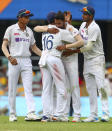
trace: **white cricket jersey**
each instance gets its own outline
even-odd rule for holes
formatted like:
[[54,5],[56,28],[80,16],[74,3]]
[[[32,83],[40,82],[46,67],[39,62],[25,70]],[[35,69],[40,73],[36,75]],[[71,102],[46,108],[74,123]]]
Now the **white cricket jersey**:
[[[71,34],[73,38],[71,39],[73,39],[73,43],[76,42],[75,37],[75,35],[76,37],[79,33],[78,29],[74,28],[73,26],[68,23],[66,23],[66,30],[68,30]],[[70,61],[74,60],[74,57],[77,56],[79,56],[75,53],[67,57],[62,56],[64,57],[61,58],[65,61]],[[74,50],[76,48],[71,48]],[[72,29],[72,33],[71,31]]]
[[[70,32],[73,37],[74,37],[79,34],[79,33],[78,29],[74,28],[73,26],[68,23],[67,22],[66,29],[66,30],[70,31]],[[72,33],[70,30],[72,29]],[[76,42],[75,38],[74,41],[75,42]]]
[[35,42],[34,36],[32,30],[28,27],[26,25],[26,30],[25,28],[24,32],[21,30],[18,24],[18,23],[15,24],[7,28],[6,33],[5,31],[4,39],[8,39],[9,43],[8,42],[9,47],[10,55],[14,57],[27,57],[31,56],[30,49],[29,51],[30,46],[34,44]]
[[94,58],[98,56],[104,55],[103,46],[103,44],[101,36],[101,32],[99,27],[97,23],[96,25],[96,23],[93,19],[92,23],[87,27],[89,28],[86,28],[86,22],[83,22],[80,27],[80,31],[79,29],[80,34],[82,37],[84,41],[85,46],[86,45],[88,41],[92,41],[95,42],[93,45],[92,49],[86,52],[83,52],[85,58],[88,59]]
[[[62,41],[64,41],[72,43],[73,41],[72,36],[69,31],[63,29],[59,29],[58,27],[59,31],[59,33],[53,34],[47,33],[47,32],[42,34],[42,44],[43,50],[48,52],[50,54],[54,56],[61,57],[62,52],[57,50],[56,48],[58,45],[62,45],[63,44]],[[48,25],[48,28],[52,28],[55,27],[53,28],[58,28],[54,25]]]

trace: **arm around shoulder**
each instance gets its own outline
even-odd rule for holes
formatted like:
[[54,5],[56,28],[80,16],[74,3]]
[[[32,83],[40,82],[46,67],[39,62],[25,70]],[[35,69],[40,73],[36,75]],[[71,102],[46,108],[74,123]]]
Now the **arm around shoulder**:
[[33,30],[36,32],[47,32],[48,28],[48,26],[36,26],[36,28],[35,26]]
[[84,45],[84,42],[81,36],[79,34],[75,36],[75,38],[76,42],[71,44],[67,44],[66,46],[67,50],[69,48],[76,48],[80,47]]

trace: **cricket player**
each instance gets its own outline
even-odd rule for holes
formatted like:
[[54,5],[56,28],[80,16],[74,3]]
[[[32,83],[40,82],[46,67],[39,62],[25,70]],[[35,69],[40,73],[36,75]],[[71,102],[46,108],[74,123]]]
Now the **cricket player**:
[[[97,88],[98,90],[102,105],[102,114],[101,121],[105,122],[109,121],[109,114],[108,99],[107,94],[105,90],[105,85],[104,81],[105,77],[105,59],[104,55],[103,46],[100,29],[98,25],[94,20],[95,10],[91,7],[87,6],[89,7],[84,7],[82,11],[83,13],[82,17],[84,22],[82,24],[79,31],[84,41],[84,46],[81,48],[75,51],[72,51],[72,53],[82,52],[84,55],[84,72],[83,72],[86,84],[87,89],[89,94],[90,108],[90,116],[86,119],[82,121],[85,122],[97,122],[99,121],[98,117],[98,113],[97,96]],[[66,45],[58,47],[58,50],[62,50],[75,47],[74,46],[74,44],[70,44]]]
[[[64,117],[65,106],[67,101],[66,94],[66,86],[65,73],[63,64],[61,60],[61,54],[63,53],[57,50],[56,51],[56,47],[61,44],[62,44],[62,41],[69,42],[73,42],[74,39],[73,38],[69,31],[65,30],[59,29],[59,32],[56,34],[51,34],[47,32],[42,34],[42,42],[43,50],[42,55],[40,59],[39,64],[41,68],[43,85],[42,99],[43,107],[43,116],[42,121],[49,121],[50,119],[51,113],[50,109],[51,93],[53,81],[54,81],[56,87],[57,95],[57,102],[56,113],[57,119],[60,121],[68,121],[68,118]],[[55,17],[55,13],[54,12],[50,12],[48,15],[48,21],[49,23],[48,28],[51,28],[56,27],[54,24],[54,19],[56,19],[57,21],[58,18]],[[60,14],[56,14],[57,17],[59,17],[60,20],[64,21],[64,15],[60,16],[58,15]],[[37,28],[39,27],[35,27],[34,31],[38,31]],[[53,120],[55,119],[54,117]]]
[[[23,9],[19,11],[17,15],[18,23],[15,24],[8,27],[5,33],[2,45],[2,50],[4,54],[8,59],[9,60],[8,67],[8,86],[9,90],[8,94],[9,100],[9,104],[10,112],[9,121],[14,122],[12,121],[17,121],[16,112],[16,92],[19,75],[21,74],[22,79],[24,88],[26,101],[28,112],[27,117],[26,115],[25,120],[34,120],[41,119],[37,117],[35,113],[35,103],[33,99],[32,86],[32,66],[30,57],[31,55],[30,49],[35,53],[40,56],[41,56],[41,51],[36,45],[32,30],[28,27],[27,26],[27,25],[29,21],[29,17],[33,16],[33,15],[30,11],[26,9]],[[9,52],[8,50],[7,46],[8,48],[9,46]]]
[[[68,115],[70,105],[70,101],[71,95],[72,95],[74,103],[73,102],[74,111],[74,113],[75,111],[74,116],[76,115],[76,117],[74,117],[74,121],[75,121],[79,122],[80,120],[80,92],[79,88],[78,73],[78,58],[77,54],[75,55],[74,55],[68,58],[67,59],[63,57],[64,68],[65,68],[67,74],[67,78],[71,85],[69,86],[68,84],[67,89],[67,103],[65,113],[67,117]],[[72,38],[75,43],[76,41],[75,46],[78,47],[79,47],[83,45],[83,41],[79,34],[77,29],[73,29],[75,28],[73,27],[72,26],[68,24],[66,25],[65,21],[59,20],[61,19],[57,20],[56,18],[55,22],[56,26],[60,28],[63,28],[69,31],[70,30],[71,30],[70,34],[71,33],[73,38]],[[37,26],[38,30],[43,31],[45,31],[45,27],[43,26],[44,27],[40,26]],[[63,16],[64,14],[62,12],[58,12],[59,16]],[[68,67],[67,65],[68,63]],[[55,104],[55,101],[54,102]]]
[[[68,93],[67,103],[66,110],[66,115],[68,115],[70,108],[70,103],[72,98],[72,105],[74,113],[72,122],[78,122],[82,121],[80,119],[81,114],[80,116],[80,93],[79,82],[78,67],[78,54],[73,54],[67,57],[63,56],[62,55],[62,59],[65,69],[67,78],[65,79],[68,79],[67,89]],[[71,25],[72,16],[70,12],[68,11],[66,12],[65,13],[65,18],[66,24],[65,22],[66,28],[66,30],[71,31],[73,35],[74,41],[74,42],[78,42],[82,39],[80,35],[78,30]],[[77,47],[83,46],[79,43],[76,45],[80,45]],[[65,52],[67,51],[63,52],[63,53],[67,53]]]

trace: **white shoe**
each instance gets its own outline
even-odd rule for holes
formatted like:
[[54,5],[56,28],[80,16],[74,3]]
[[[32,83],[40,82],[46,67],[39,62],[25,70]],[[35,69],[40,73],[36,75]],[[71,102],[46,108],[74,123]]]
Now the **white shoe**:
[[10,123],[11,122],[17,121],[17,118],[15,114],[10,114],[9,119]]
[[60,121],[63,122],[69,122],[69,121],[68,117],[60,117]]
[[91,117],[91,116],[83,120],[81,121],[83,122],[99,122],[99,121],[98,117]]
[[41,121],[41,117],[38,116],[33,112],[30,113],[29,112],[25,118],[26,121]]
[[68,117],[64,117],[54,116],[53,115],[52,120],[56,121],[65,122],[69,122],[69,121]]
[[104,113],[101,118],[101,121],[104,122],[108,122],[110,118],[109,119],[109,115],[108,115],[105,113]]
[[73,122],[81,122],[81,121],[80,117],[74,117],[72,121]]

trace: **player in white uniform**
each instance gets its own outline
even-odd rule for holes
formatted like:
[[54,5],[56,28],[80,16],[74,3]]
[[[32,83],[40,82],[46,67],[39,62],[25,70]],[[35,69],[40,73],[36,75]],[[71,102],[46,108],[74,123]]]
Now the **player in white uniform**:
[[[80,122],[80,92],[79,83],[78,66],[78,54],[73,54],[67,57],[63,56],[62,59],[62,60],[64,64],[65,69],[67,78],[66,77],[67,81],[67,87],[68,95],[67,102],[68,100],[67,104],[65,114],[68,115],[70,107],[70,102],[72,97],[72,105],[74,113],[74,117],[72,121],[73,122]],[[80,44],[79,41],[83,40],[82,39],[80,35],[79,34],[78,30],[75,28],[70,24],[68,23],[71,23],[71,16],[70,12],[65,12],[65,20],[68,22],[65,24],[66,30],[67,30],[73,33],[72,34],[72,35],[74,39],[74,42],[78,42],[77,43],[77,44],[75,43],[75,47],[79,47],[83,45],[84,44]],[[62,46],[58,46],[57,49],[60,49],[61,47]],[[63,52],[64,54],[69,51],[65,51]],[[70,51],[72,50],[68,50]]]
[[[72,105],[74,113],[72,122],[80,122],[80,93],[79,82],[78,67],[78,54],[74,54],[72,55],[67,57],[63,56],[62,59],[65,69],[68,81],[69,85],[68,83],[67,89],[68,93],[68,97],[67,101],[68,101],[66,108],[66,114],[68,115],[70,108],[70,102],[72,97]],[[77,38],[81,35],[79,35],[79,31],[70,24],[68,23],[71,23],[71,14],[68,14],[71,12],[66,12],[65,19],[67,21],[66,26],[66,30],[70,31],[68,30],[70,30],[74,33],[72,33],[74,38],[74,42],[78,41],[79,39]],[[81,46],[80,44],[79,46]]]
[[[25,95],[28,112],[27,117],[26,115],[25,120],[37,120],[38,118],[35,113],[35,103],[33,99],[32,86],[32,66],[30,57],[31,55],[30,49],[32,49],[33,52],[40,56],[41,56],[41,51],[36,45],[32,30],[28,27],[26,25],[28,24],[30,15],[31,16],[33,16],[33,14],[31,14],[29,10],[23,9],[19,11],[17,16],[18,20],[18,23],[8,27],[5,33],[3,42],[2,46],[2,50],[5,55],[8,59],[9,60],[8,67],[8,76],[9,100],[10,114],[9,121],[17,121],[16,112],[16,92],[19,75],[21,74],[22,79],[25,92]],[[7,46],[9,47],[9,51],[8,52]]]
[[[64,20],[61,19],[61,17],[64,17],[63,13],[61,13],[59,14],[58,12],[56,16],[57,16],[55,21],[55,23],[58,23],[58,25],[60,25],[61,28],[65,28],[65,23]],[[70,39],[71,42],[71,40],[74,41],[73,34],[72,34],[72,37],[68,35],[67,37],[65,34],[63,34],[65,38],[67,38],[69,40]],[[56,44],[55,49],[57,45],[60,45],[60,43],[59,43],[59,38],[58,37],[56,41],[57,41],[57,44]],[[37,31],[39,29],[39,27],[37,27]],[[59,52],[61,57],[61,52]],[[34,30],[36,30],[36,26]],[[43,29],[42,31],[46,31]],[[62,102],[62,106],[64,103]],[[58,107],[58,105],[57,106]],[[42,29],[42,28],[41,29]],[[69,31],[68,31],[69,32]],[[55,50],[56,50],[56,49]],[[57,52],[57,51],[56,51]],[[61,69],[62,70],[62,69]],[[65,78],[64,78],[65,79]],[[54,81],[55,82],[55,81]],[[55,84],[56,85],[56,84]],[[57,97],[58,98],[58,97]],[[58,101],[58,100],[57,100]],[[67,107],[66,107],[67,108]],[[57,109],[58,110],[58,109]],[[56,117],[55,118],[56,118]]]
[[[64,117],[65,104],[67,101],[66,96],[65,79],[65,75],[64,68],[63,64],[61,60],[61,52],[56,50],[57,45],[63,44],[62,43],[61,41],[73,42],[72,35],[68,32],[70,31],[62,30],[60,29],[58,34],[43,33],[42,38],[42,42],[43,50],[42,55],[39,62],[41,68],[43,87],[42,97],[43,109],[43,116],[42,121],[48,121],[50,120],[51,112],[50,107],[51,99],[51,95],[53,80],[54,82],[56,87],[57,95],[57,103],[56,114],[54,115],[58,116],[58,118],[60,121],[68,121],[68,119],[66,120]],[[51,12],[51,13],[47,15],[52,17],[48,21],[50,25],[48,26],[49,28],[56,27],[54,24],[55,13]],[[59,19],[62,19],[63,21],[64,17],[63,17]],[[52,19],[54,20],[51,20]]]
[[[71,85],[69,86],[67,86],[67,103],[65,113],[66,114],[68,115],[70,104],[70,99],[72,94],[73,101],[74,113],[75,118],[74,116],[74,121],[80,121],[80,92],[79,88],[78,73],[78,60],[77,56],[78,58],[77,54],[75,55],[74,55],[68,58],[64,58],[63,56],[64,69],[65,67],[67,74],[67,76],[69,80]],[[82,39],[78,33],[78,30],[73,27],[72,25],[68,24],[66,25],[64,21],[63,20],[64,27],[63,27],[61,23],[62,23],[62,21],[58,21],[54,23],[58,26],[56,27],[63,28],[67,29],[69,32],[69,29],[72,30],[72,34],[71,32],[73,38],[72,38],[75,43],[77,40],[76,47],[81,47],[79,46],[83,45]],[[45,31],[45,25],[43,28],[38,26],[38,32],[39,30],[41,31]],[[53,105],[57,105],[54,103],[56,102],[56,98],[53,102]],[[63,15],[63,13],[60,14]],[[54,106],[53,110],[55,108]]]
[[[101,32],[99,27],[93,19],[94,18],[95,10],[91,7],[86,7],[82,9],[83,14],[82,16],[84,21],[82,24],[79,31],[84,41],[85,46],[73,52],[83,52],[84,56],[84,76],[86,84],[87,89],[89,94],[90,106],[90,117],[82,121],[87,122],[98,122],[99,120],[97,115],[98,115],[97,95],[97,87],[98,89],[99,95],[101,99],[102,107],[102,112],[103,112],[102,116],[101,121],[105,121],[103,122],[109,121],[109,113],[108,102],[108,98],[105,89],[105,85],[104,81],[105,77],[105,59],[104,55],[103,46],[101,35]],[[74,47],[73,44],[71,44],[63,47],[63,49]]]

